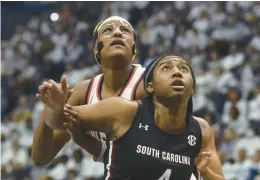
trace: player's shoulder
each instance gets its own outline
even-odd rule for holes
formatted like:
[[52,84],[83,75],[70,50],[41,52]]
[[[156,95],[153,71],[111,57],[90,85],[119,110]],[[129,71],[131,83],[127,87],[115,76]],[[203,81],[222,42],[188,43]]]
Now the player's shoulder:
[[210,128],[210,127],[208,123],[205,119],[201,118],[202,117],[193,116],[193,119],[197,121],[202,129],[206,129]]
[[201,129],[202,136],[205,141],[208,141],[212,135],[212,131],[210,126],[206,120],[202,118],[194,116],[193,117],[194,120],[198,121],[199,124]]
[[73,88],[74,92],[77,91],[83,91],[87,89],[91,81],[91,79],[87,79],[89,80],[84,80],[79,82],[75,84]]
[[79,82],[75,84],[73,88],[73,92],[71,96],[68,101],[69,104],[74,105],[79,105],[83,104],[86,93],[91,80],[89,78],[88,80],[84,80]]

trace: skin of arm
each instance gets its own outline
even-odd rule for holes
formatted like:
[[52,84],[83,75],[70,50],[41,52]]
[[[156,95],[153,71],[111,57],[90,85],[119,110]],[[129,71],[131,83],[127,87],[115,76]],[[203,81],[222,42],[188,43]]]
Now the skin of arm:
[[[223,180],[225,179],[223,173],[222,167],[216,150],[214,136],[212,131],[209,125],[204,119],[196,117],[193,118],[198,121],[201,127],[202,133],[202,145],[201,152],[206,151],[208,151],[207,150],[211,152],[211,159],[206,167],[202,173],[202,176],[204,180]],[[198,162],[201,160],[197,159],[197,163]]]
[[[120,137],[128,130],[131,125],[137,111],[138,104],[134,101],[130,101],[120,97],[111,97],[94,104],[85,105],[81,106],[72,106],[73,110],[78,114],[80,122],[85,129],[89,131],[96,131],[103,132],[116,138]],[[65,113],[72,110],[65,109]]]
[[[45,119],[49,118],[50,119],[63,119],[64,117],[63,111],[56,111],[56,112],[52,110],[47,107],[46,106],[42,113],[41,119],[34,133],[32,148],[32,158],[35,164],[39,166],[44,165],[45,165],[51,162],[57,154],[62,148],[70,139],[70,135],[65,131],[54,130],[49,127],[45,122]],[[90,81],[89,80],[78,83],[74,88],[74,90],[71,96],[68,101],[69,104],[74,105],[79,105],[86,93],[82,91],[82,89],[88,87],[88,85]]]

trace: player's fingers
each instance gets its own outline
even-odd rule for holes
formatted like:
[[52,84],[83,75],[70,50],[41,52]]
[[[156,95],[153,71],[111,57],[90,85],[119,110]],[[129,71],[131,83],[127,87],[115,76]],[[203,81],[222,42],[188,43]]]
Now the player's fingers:
[[208,157],[204,158],[198,165],[197,168],[202,171],[204,170],[202,169],[205,169],[208,165],[210,163],[211,159],[210,157]]
[[38,89],[40,93],[44,93],[45,91],[45,86],[44,85],[40,85],[38,88]]
[[72,109],[70,109],[65,106],[64,111],[75,117],[75,118],[78,117],[78,113]]
[[71,135],[72,135],[72,133],[69,127],[67,122],[63,122],[64,129]]
[[204,157],[211,157],[212,156],[212,152],[210,151],[205,151],[201,153],[201,156]]
[[65,104],[65,107],[69,109],[74,111],[71,105],[67,104]]
[[43,94],[37,93],[36,95],[37,99],[38,99],[45,103],[48,99],[49,98],[45,98]]
[[47,103],[49,100],[48,96],[46,95],[42,95],[42,101],[45,103]]
[[71,122],[76,123],[77,122],[75,118],[70,114],[68,112],[64,112],[65,116],[64,122],[68,122],[67,123]]
[[42,100],[42,95],[38,93],[37,92],[36,97],[37,99]]
[[68,123],[69,119],[69,114],[68,113],[64,113],[65,116],[64,117],[63,123],[64,122]]
[[49,78],[48,83],[52,84],[53,88],[57,89],[56,90],[61,88],[59,87],[58,82],[57,84],[54,80],[50,79]]
[[61,78],[61,82],[60,80],[61,84],[61,87],[64,92],[67,92],[68,88],[67,79],[66,81],[66,77],[64,74]]
[[72,116],[69,114],[67,119],[68,121],[69,122],[74,124],[77,123],[77,119]]
[[52,88],[53,85],[52,84],[45,81],[44,83],[43,81],[43,85],[48,88]]
[[75,127],[75,121],[73,120],[74,118],[70,116],[69,115],[67,125],[70,130],[73,130]]
[[71,129],[66,128],[66,130],[71,137],[73,137],[73,135],[71,131],[69,130]]
[[73,89],[70,89],[67,96],[67,100],[66,103],[68,100],[71,96],[73,92]]

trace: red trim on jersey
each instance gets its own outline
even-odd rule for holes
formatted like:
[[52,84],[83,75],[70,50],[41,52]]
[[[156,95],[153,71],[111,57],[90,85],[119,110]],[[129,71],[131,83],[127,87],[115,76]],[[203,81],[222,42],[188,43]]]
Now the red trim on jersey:
[[119,95],[120,96],[122,96],[124,92],[128,86],[135,74],[138,68],[139,67],[135,67],[134,71],[131,76],[123,90]]
[[87,102],[87,104],[89,104],[90,98],[91,93],[93,89],[93,87],[95,80],[96,77],[94,77],[91,83],[90,89],[88,93]]
[[140,100],[136,100],[138,104],[142,104],[142,100],[138,99]]
[[114,142],[111,143],[113,143],[112,147],[111,160],[110,168],[109,173],[110,171],[110,175],[108,179],[109,180],[111,180],[113,176],[112,175],[111,167],[113,166],[113,162],[115,154],[114,150],[115,152],[114,147]]
[[136,92],[135,89],[139,87],[136,85],[139,85],[141,77],[142,79],[144,72],[145,71],[143,71],[138,79],[134,85],[132,90],[131,93],[131,100],[133,100],[134,96],[134,92]]
[[103,75],[101,75],[97,85],[96,92],[96,96],[99,102],[101,100],[99,96],[99,91],[100,83],[103,77]]

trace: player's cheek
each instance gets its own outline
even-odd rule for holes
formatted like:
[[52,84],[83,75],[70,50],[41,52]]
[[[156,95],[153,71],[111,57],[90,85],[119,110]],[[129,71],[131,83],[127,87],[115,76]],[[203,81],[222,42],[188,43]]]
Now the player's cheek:
[[132,35],[125,35],[125,37],[127,44],[131,45],[131,47],[134,43],[134,39],[133,41]]

